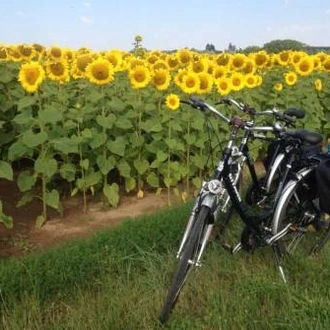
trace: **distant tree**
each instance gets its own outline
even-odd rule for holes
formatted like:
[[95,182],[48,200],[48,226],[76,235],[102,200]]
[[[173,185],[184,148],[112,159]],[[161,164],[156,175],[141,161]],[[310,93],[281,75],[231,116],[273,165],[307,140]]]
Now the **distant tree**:
[[205,51],[210,52],[216,52],[215,46],[213,44],[207,43],[205,49]]
[[288,39],[281,40],[277,39],[264,44],[263,48],[268,52],[276,53],[280,52],[284,50],[295,50],[299,51],[304,50],[307,46],[307,45],[299,41]]
[[262,48],[258,46],[249,46],[242,50],[243,53],[246,54],[257,52],[261,50]]
[[237,51],[237,47],[230,42],[228,46],[228,47],[227,51],[231,53],[233,53]]

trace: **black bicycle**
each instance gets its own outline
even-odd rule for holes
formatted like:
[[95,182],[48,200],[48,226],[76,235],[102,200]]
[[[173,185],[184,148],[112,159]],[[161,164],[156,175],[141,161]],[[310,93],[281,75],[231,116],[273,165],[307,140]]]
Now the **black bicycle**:
[[[248,143],[251,132],[284,132],[288,130],[278,125],[268,126],[257,126],[251,121],[246,121],[236,115],[229,119],[212,106],[197,98],[190,98],[187,103],[194,108],[204,111],[210,111],[226,122],[230,126],[229,139],[214,173],[210,179],[203,182],[200,192],[196,199],[189,219],[186,226],[177,255],[178,265],[159,318],[162,323],[166,322],[179,296],[180,291],[193,267],[201,265],[201,258],[212,232],[218,212],[225,212],[231,204],[243,221],[244,227],[240,240],[236,250],[243,249],[250,251],[260,246],[266,245],[273,246],[278,266],[283,279],[285,280],[284,272],[279,261],[280,250],[276,243],[289,232],[292,224],[288,223],[272,231],[272,215],[276,205],[274,202],[272,211],[252,213],[243,201],[237,186],[244,164],[247,160],[253,164],[252,160],[247,157]],[[245,132],[239,143],[238,138],[239,131]],[[309,135],[300,136],[302,140],[309,140]],[[283,184],[278,186],[282,190],[287,179],[283,179]],[[288,170],[286,175],[290,174],[287,166]],[[246,112],[244,106],[242,110]]]

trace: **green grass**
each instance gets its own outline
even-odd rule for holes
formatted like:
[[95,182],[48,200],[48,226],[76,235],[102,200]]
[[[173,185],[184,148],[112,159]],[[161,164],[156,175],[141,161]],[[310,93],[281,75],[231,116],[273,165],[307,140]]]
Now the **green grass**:
[[320,256],[293,261],[287,265],[288,284],[283,283],[275,266],[271,249],[267,248],[258,250],[252,255],[243,252],[233,256],[225,252],[216,244],[208,246],[203,265],[191,274],[168,323],[164,327],[158,324],[157,318],[166,293],[175,263],[173,256],[191,205],[188,204],[135,220],[127,220],[117,228],[97,233],[91,239],[74,241],[59,248],[25,257],[2,261],[0,265],[1,311],[0,328],[8,330],[35,329],[121,329],[125,330],[136,329],[230,329],[328,329],[330,320],[329,278],[330,272],[330,250],[327,246]]

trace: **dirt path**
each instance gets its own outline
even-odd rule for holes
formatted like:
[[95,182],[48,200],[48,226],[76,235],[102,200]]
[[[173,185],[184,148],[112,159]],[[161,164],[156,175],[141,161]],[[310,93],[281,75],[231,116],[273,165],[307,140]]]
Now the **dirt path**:
[[[45,250],[51,246],[58,245],[75,237],[88,237],[97,230],[118,225],[123,219],[132,218],[147,214],[168,206],[167,194],[165,192],[158,195],[151,193],[142,198],[138,198],[135,196],[127,196],[122,198],[120,206],[107,210],[102,210],[102,202],[89,202],[87,214],[82,212],[83,206],[81,198],[69,198],[63,202],[64,208],[64,212],[63,217],[59,217],[58,213],[52,212],[48,221],[40,228],[35,228],[35,220],[37,215],[41,213],[41,204],[37,199],[25,206],[19,208],[15,207],[21,195],[14,184],[8,181],[0,180],[0,199],[2,200],[4,212],[14,218],[14,228],[8,230],[0,223],[0,258],[4,258],[24,255],[36,251]],[[177,198],[174,202],[178,202]]]

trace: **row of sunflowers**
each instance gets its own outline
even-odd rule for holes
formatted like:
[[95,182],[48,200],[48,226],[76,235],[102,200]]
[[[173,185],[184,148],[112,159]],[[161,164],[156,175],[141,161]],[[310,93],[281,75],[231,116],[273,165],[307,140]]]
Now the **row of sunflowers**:
[[[75,50],[54,46],[47,48],[37,44],[29,45],[0,45],[0,109],[1,177],[16,181],[23,195],[18,205],[24,205],[37,196],[43,201],[43,207],[36,221],[37,225],[42,225],[48,216],[46,210],[51,207],[61,211],[61,198],[68,192],[73,196],[79,193],[83,199],[86,212],[88,196],[101,190],[105,205],[117,206],[123,194],[134,192],[141,198],[151,188],[157,192],[167,188],[169,204],[172,192],[185,200],[194,187],[198,187],[204,174],[212,170],[212,162],[206,162],[210,155],[215,156],[219,142],[226,139],[227,128],[223,123],[180,105],[180,101],[195,93],[212,104],[222,97],[230,96],[249,104],[259,110],[274,106],[284,109],[293,106],[307,110],[306,120],[302,125],[330,135],[330,55],[323,52],[311,55],[301,51],[283,51],[277,54],[269,54],[264,51],[249,54],[237,53],[223,53],[213,54],[181,49],[174,52],[147,51],[137,54],[116,50],[96,52],[86,48]],[[0,220],[8,225],[12,223],[11,215],[5,215],[0,201]],[[204,128],[207,119],[217,133],[209,135]],[[255,156],[262,151],[261,143],[255,142]],[[228,114],[236,110],[220,106],[220,110]],[[23,169],[18,166],[22,160],[29,164]]]

